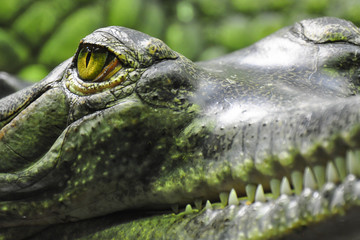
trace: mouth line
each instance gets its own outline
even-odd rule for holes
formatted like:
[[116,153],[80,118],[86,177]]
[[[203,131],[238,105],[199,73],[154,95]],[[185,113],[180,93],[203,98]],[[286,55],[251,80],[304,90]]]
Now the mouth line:
[[[300,229],[308,231],[308,235],[319,230],[314,227],[348,221],[359,216],[360,186],[360,180],[356,178],[353,174],[348,174],[342,182],[337,185],[332,182],[327,182],[318,190],[314,190],[306,187],[299,195],[295,194],[290,195],[286,194],[282,194],[275,200],[271,199],[264,202],[258,201],[248,205],[246,200],[241,200],[238,205],[228,203],[227,207],[209,208],[205,207],[203,211],[192,210],[187,206],[184,212],[177,215],[185,221],[187,226],[191,226],[197,223],[197,230],[193,230],[199,234],[209,230],[210,226],[223,226],[223,229],[216,229],[218,235],[225,235],[230,233],[236,239],[268,239],[274,237],[278,237],[299,234],[293,229]],[[358,231],[353,226],[351,231]],[[285,239],[295,239],[290,237]]]
[[[248,184],[244,189],[233,189],[229,192],[221,192],[217,201],[199,200],[180,206],[175,204],[171,206],[172,212],[151,211],[155,216],[166,216],[177,219],[182,222],[181,224],[189,233],[193,232],[199,239],[202,233],[208,236],[208,231],[216,231],[218,236],[230,235],[237,239],[268,239],[273,237],[286,236],[286,239],[297,239],[299,232],[295,229],[300,229],[310,236],[322,229],[328,237],[333,237],[329,232],[335,232],[331,228],[338,228],[339,223],[351,232],[345,234],[352,234],[358,230],[352,222],[360,216],[360,149],[347,150],[344,157],[337,157],[329,161],[325,165],[313,167],[308,166],[303,171],[295,170],[290,174],[291,178],[284,177],[280,180],[270,180],[269,189],[264,189],[261,184]],[[247,192],[237,196],[237,192]],[[149,215],[142,219],[147,219],[153,217]]]
[[[354,220],[360,216],[360,150],[347,150],[345,157],[338,157],[316,170],[312,167],[306,167],[304,171],[295,170],[295,181],[292,177],[281,180],[275,190],[262,189],[260,184],[247,195],[236,196],[236,190],[220,193],[219,201],[205,201],[197,200],[184,206],[180,209],[173,204],[172,208],[177,214],[172,213],[170,209],[154,210],[146,209],[128,210],[112,213],[108,215],[95,218],[95,223],[107,230],[106,223],[115,219],[116,223],[123,224],[124,229],[130,228],[139,233],[147,227],[134,229],[134,222],[147,226],[148,223],[153,228],[160,222],[165,225],[163,229],[169,230],[169,240],[173,234],[177,234],[177,229],[185,229],[190,239],[208,239],[211,232],[217,232],[213,239],[224,239],[223,236],[232,236],[232,239],[268,239],[286,236],[280,239],[305,239],[297,238],[299,233],[296,229],[301,229],[301,237],[304,231],[314,239],[312,235],[320,229],[324,230],[328,237],[333,237],[327,233],[337,227],[339,222],[353,233],[357,231],[358,225],[354,227]],[[302,174],[302,186],[301,191],[294,185],[299,185],[299,173]],[[85,224],[89,220],[78,221],[78,225]],[[66,226],[70,225],[75,223],[67,223]],[[330,225],[333,229],[327,229]]]
[[248,206],[255,205],[259,203],[273,203],[279,201],[286,196],[286,198],[299,198],[304,196],[317,194],[322,195],[328,191],[332,191],[333,197],[329,203],[329,210],[344,211],[346,208],[346,202],[341,192],[345,185],[354,184],[359,187],[359,189],[355,188],[352,194],[358,198],[360,198],[360,180],[358,181],[360,174],[360,150],[347,150],[344,157],[337,157],[327,162],[325,166],[321,165],[309,166],[305,167],[303,171],[299,170],[293,170],[290,174],[290,178],[285,176],[280,180],[273,177],[268,184],[269,187],[264,188],[262,184],[246,184],[245,189],[240,189],[232,188],[230,192],[220,192],[218,200],[213,201],[198,199],[179,208],[178,204],[171,205],[173,213],[186,214],[196,213],[203,210],[219,210],[234,206]]

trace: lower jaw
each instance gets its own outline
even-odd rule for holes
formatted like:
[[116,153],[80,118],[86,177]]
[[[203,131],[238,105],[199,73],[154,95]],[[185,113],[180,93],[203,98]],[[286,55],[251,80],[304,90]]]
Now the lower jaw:
[[264,197],[251,193],[247,196],[238,197],[234,200],[234,190],[230,194],[220,193],[222,202],[205,204],[201,207],[201,201],[192,205],[188,204],[183,212],[176,215],[166,212],[151,211],[145,214],[140,209],[138,213],[130,212],[115,213],[107,216],[51,227],[42,234],[53,235],[54,230],[59,229],[60,232],[65,232],[64,229],[79,230],[75,235],[89,235],[89,224],[97,231],[98,236],[106,236],[116,234],[120,236],[127,236],[127,239],[151,238],[176,239],[211,239],[215,240],[234,239],[258,240],[273,239],[289,240],[318,239],[336,240],[345,239],[356,239],[360,234],[360,181],[357,166],[360,161],[360,153],[354,151],[347,153],[351,160],[347,156],[343,160],[345,167],[345,173],[337,167],[335,172],[339,173],[337,177],[327,170],[332,167],[324,166],[324,184],[309,184],[307,177],[303,177],[303,182],[301,190],[295,189],[293,179],[289,178],[293,189],[280,186],[279,196],[265,190]]
[[[234,191],[220,194],[221,203],[208,203],[202,208],[200,202],[193,204],[195,211],[188,203],[185,210],[177,216],[186,216],[186,228],[189,234],[193,230],[196,238],[227,239],[223,236],[229,236],[229,239],[272,239],[276,238],[287,239],[301,239],[305,236],[310,239],[314,234],[318,240],[319,235],[328,239],[345,239],[337,237],[356,233],[360,234],[359,224],[354,225],[354,221],[360,224],[360,182],[358,178],[360,174],[360,151],[349,151],[344,159],[338,158],[322,168],[323,174],[313,174],[312,179],[309,184],[309,175],[306,171],[317,172],[313,168],[309,168],[300,173],[301,185],[299,181],[299,172],[296,173],[297,177],[291,180],[292,189],[283,186],[284,179],[276,189],[277,194],[262,192],[262,186],[255,186],[256,194],[253,186],[252,193],[239,199]],[[297,178],[297,184],[293,181]]]
[[[221,209],[207,209],[198,214],[192,215],[187,215],[197,224],[186,224],[188,233],[190,226],[197,226],[194,230],[199,238],[204,238],[212,236],[212,239],[227,239],[223,236],[232,236],[228,239],[270,239],[283,237],[289,235],[289,239],[295,239],[291,237],[309,235],[317,232],[319,237],[319,230],[318,226],[322,226],[321,230],[339,221],[343,223],[352,218],[359,220],[360,214],[360,181],[353,175],[348,175],[341,184],[327,183],[319,190],[304,189],[299,195],[289,195],[283,194],[277,199],[264,202],[258,202],[248,205],[244,201],[240,201],[240,205],[229,205]],[[209,228],[214,232],[214,234],[209,234]],[[333,227],[331,230],[337,232]],[[354,232],[354,229],[347,229]],[[350,227],[349,223],[346,227]],[[327,234],[323,232],[320,234]]]
[[360,208],[360,180],[350,174],[339,184],[327,183],[319,190],[304,189],[299,195],[293,195],[282,194],[276,199],[267,198],[265,202],[255,202],[249,205],[248,200],[240,200],[238,205],[232,204],[222,207],[212,204],[210,208],[199,210],[187,210],[177,215],[163,212],[128,212],[116,213],[102,217],[78,222],[53,226],[43,232],[41,236],[53,236],[55,232],[70,232],[69,239],[79,239],[79,236],[89,236],[89,228],[96,232],[97,237],[103,239],[112,239],[117,236],[122,239],[182,239],[243,240],[263,240],[267,239],[298,240],[325,239],[329,240],[358,239],[359,234]]

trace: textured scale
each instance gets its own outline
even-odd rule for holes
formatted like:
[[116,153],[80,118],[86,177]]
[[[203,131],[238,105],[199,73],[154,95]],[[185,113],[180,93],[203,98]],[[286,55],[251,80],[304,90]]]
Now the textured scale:
[[[360,134],[359,89],[359,29],[350,22],[333,18],[309,19],[283,29],[247,48],[210,61],[194,63],[172,50],[160,40],[130,29],[114,26],[97,30],[82,40],[74,57],[61,64],[41,82],[0,100],[0,238],[7,239],[35,238],[79,239],[83,238],[106,239],[162,238],[166,239],[263,239],[287,237],[294,240],[300,233],[310,237],[317,227],[325,229],[338,222],[350,235],[358,230],[350,220],[360,215],[355,211],[347,213],[358,205],[360,184],[358,180],[360,170],[359,138]],[[79,77],[76,58],[83,46],[100,47],[111,52],[122,67],[99,82],[85,81]],[[334,236],[323,231],[328,240]],[[167,213],[171,208],[180,214]]]

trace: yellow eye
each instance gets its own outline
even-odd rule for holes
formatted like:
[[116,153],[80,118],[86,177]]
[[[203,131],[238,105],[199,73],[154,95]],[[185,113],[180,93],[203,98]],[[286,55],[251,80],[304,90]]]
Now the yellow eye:
[[108,79],[116,73],[122,67],[119,61],[114,54],[108,52],[106,49],[93,46],[84,46],[80,51],[77,58],[77,66],[78,74],[81,79],[85,81],[95,81],[93,82],[103,81]]

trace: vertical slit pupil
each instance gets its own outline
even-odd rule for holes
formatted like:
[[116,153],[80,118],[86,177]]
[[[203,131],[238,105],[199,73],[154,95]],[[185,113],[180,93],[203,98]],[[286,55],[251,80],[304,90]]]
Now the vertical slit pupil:
[[86,64],[86,68],[87,68],[90,61],[91,55],[92,53],[90,49],[87,49]]

